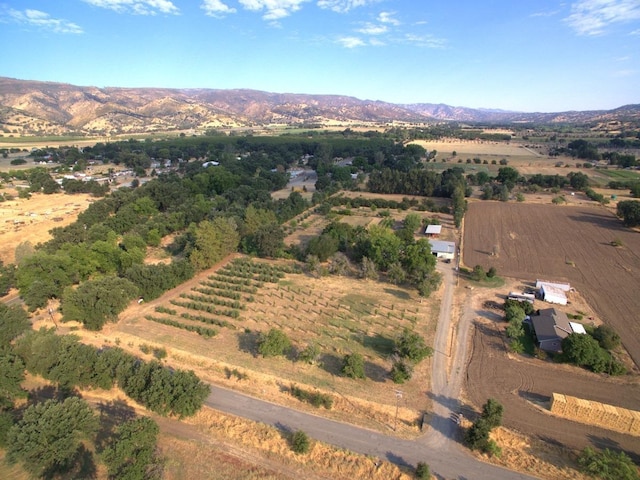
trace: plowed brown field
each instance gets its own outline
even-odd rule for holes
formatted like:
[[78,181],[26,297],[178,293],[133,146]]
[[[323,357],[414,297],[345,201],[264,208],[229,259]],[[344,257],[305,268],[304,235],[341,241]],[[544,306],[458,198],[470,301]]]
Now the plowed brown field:
[[[470,203],[464,226],[463,262],[468,266],[482,265],[486,268],[494,266],[501,275],[534,281],[538,278],[554,281],[567,281],[578,290],[605,323],[609,324],[620,334],[623,343],[636,365],[640,367],[640,322],[637,315],[640,310],[640,234],[623,226],[621,222],[606,209],[586,206],[565,206],[485,202]],[[616,238],[622,241],[623,247],[613,247],[610,242]],[[490,255],[495,250],[498,255]]]
[[[640,234],[624,228],[617,219],[604,209],[583,206],[567,207],[544,205],[483,202],[470,204],[464,227],[463,260],[465,265],[495,266],[500,275],[533,281],[537,278],[567,281],[574,285],[600,318],[620,332],[624,344],[637,364],[640,360],[640,327],[636,319],[640,298],[636,293],[640,278]],[[636,374],[619,377],[608,377],[591,373],[579,368],[510,353],[506,346],[501,318],[483,309],[483,300],[496,300],[496,291],[482,289],[473,295],[474,299],[466,308],[475,319],[475,327],[471,344],[465,389],[468,402],[477,408],[489,398],[495,398],[505,406],[504,422],[506,426],[547,442],[561,444],[573,449],[591,445],[625,450],[636,461],[640,460],[640,442],[638,438],[582,424],[553,416],[547,412],[549,398],[554,391],[633,409],[640,405],[640,383]],[[620,238],[625,246],[616,248],[609,244],[615,238]],[[499,254],[490,255],[494,248]]]

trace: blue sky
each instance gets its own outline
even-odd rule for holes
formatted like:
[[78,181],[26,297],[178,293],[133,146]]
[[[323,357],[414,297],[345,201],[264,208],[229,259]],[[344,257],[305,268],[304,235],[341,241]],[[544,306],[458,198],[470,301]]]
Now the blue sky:
[[0,0],[0,42],[2,46],[0,76],[104,87],[247,88],[282,93],[336,94],[397,103],[444,103],[456,106],[546,112],[613,108],[640,101],[640,0],[287,0]]

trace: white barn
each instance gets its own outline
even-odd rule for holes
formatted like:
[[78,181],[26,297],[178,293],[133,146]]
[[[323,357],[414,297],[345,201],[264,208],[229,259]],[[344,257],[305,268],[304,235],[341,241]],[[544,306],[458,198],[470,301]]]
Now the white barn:
[[450,259],[454,259],[455,255],[455,244],[456,243],[452,242],[433,240],[429,240],[431,247],[431,253],[438,258]]
[[540,287],[541,295],[544,301],[549,303],[563,305],[567,305],[567,298],[564,290],[552,284],[543,283]]

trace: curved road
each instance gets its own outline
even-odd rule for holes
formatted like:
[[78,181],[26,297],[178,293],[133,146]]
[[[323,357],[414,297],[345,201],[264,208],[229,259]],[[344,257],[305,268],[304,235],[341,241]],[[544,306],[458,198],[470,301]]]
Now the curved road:
[[429,431],[425,436],[413,441],[400,439],[370,430],[324,418],[271,403],[216,386],[211,386],[211,393],[206,402],[207,406],[235,415],[274,426],[285,431],[302,430],[317,440],[356,452],[377,457],[402,466],[414,466],[419,462],[426,462],[437,477],[464,480],[506,480],[535,479],[533,477],[479,461],[454,439],[459,435],[457,424],[451,419],[459,409],[458,397],[466,363],[466,346],[472,318],[462,317],[455,332],[451,332],[451,310],[455,281],[452,265],[439,264],[445,287],[438,323],[434,348],[431,395],[433,400],[433,409]]

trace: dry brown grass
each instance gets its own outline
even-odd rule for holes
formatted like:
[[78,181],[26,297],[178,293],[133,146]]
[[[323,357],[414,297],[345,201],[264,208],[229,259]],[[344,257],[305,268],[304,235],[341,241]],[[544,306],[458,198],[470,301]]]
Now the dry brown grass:
[[589,478],[578,471],[576,467],[576,454],[568,449],[528,437],[500,427],[491,432],[491,436],[502,449],[501,457],[490,457],[489,462],[522,472],[530,473],[544,479],[553,480],[585,480]]
[[220,413],[212,409],[205,408],[187,421],[209,436],[231,442],[247,449],[255,451],[276,461],[279,465],[292,469],[301,469],[302,478],[365,479],[388,479],[407,480],[411,477],[399,469],[396,465],[334,447],[314,440],[311,451],[305,455],[298,455],[292,451],[288,438],[275,428]]
[[59,193],[49,195],[35,194],[29,199],[20,199],[16,196],[14,200],[0,202],[0,241],[3,245],[0,249],[0,260],[6,263],[13,263],[15,259],[15,248],[21,243],[28,240],[34,246],[39,243],[45,242],[51,238],[49,231],[56,227],[63,227],[75,221],[77,215],[86,209],[93,200],[91,196],[86,194],[78,194],[70,195]]

